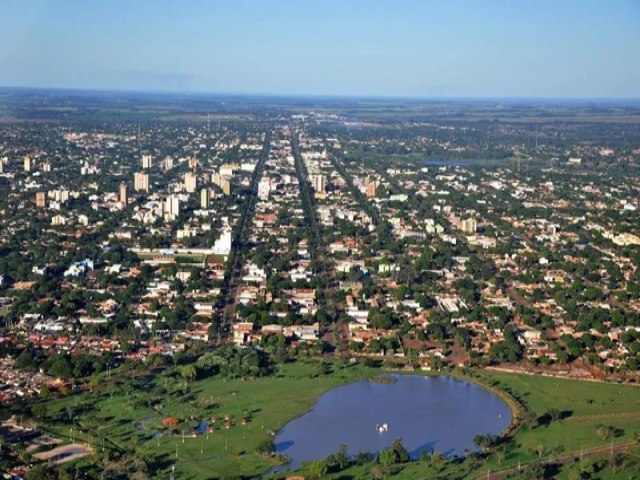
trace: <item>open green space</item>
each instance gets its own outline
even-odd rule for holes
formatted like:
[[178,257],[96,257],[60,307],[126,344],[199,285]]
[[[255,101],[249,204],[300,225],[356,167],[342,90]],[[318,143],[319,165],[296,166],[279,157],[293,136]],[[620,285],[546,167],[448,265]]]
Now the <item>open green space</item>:
[[[309,359],[279,365],[274,375],[253,379],[224,379],[216,376],[190,382],[179,375],[179,368],[170,368],[159,374],[133,379],[125,377],[93,393],[88,392],[50,401],[39,414],[47,431],[67,439],[90,443],[97,449],[97,455],[77,461],[81,468],[100,469],[122,451],[143,458],[153,467],[154,477],[165,477],[175,465],[175,479],[231,478],[258,476],[279,463],[279,459],[258,453],[261,445],[290,420],[307,411],[321,394],[334,387],[378,374],[381,370],[360,364]],[[535,415],[536,420],[521,427],[514,436],[483,456],[475,455],[448,462],[436,455],[419,461],[384,468],[375,461],[351,466],[340,472],[328,472],[325,478],[375,478],[378,473],[395,478],[475,478],[488,473],[572,454],[577,457],[590,450],[634,442],[640,432],[640,391],[639,387],[490,372],[471,372],[479,382],[510,394]],[[635,457],[629,453],[617,471],[602,467],[589,478],[629,478],[620,474],[630,469]],[[572,478],[587,467],[585,462],[568,462],[558,473],[558,478]],[[193,436],[193,430],[201,420],[209,421],[212,433]],[[299,472],[310,477],[317,466],[308,465]],[[177,426],[167,427],[163,423],[169,416],[179,421]],[[555,411],[563,415],[552,420],[545,414]],[[282,478],[284,474],[272,474],[271,478]],[[603,476],[607,472],[614,476]]]

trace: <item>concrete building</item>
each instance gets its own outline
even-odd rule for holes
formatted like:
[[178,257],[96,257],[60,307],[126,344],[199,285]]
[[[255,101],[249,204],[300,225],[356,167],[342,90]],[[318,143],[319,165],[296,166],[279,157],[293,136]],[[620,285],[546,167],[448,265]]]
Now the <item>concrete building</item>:
[[196,191],[197,185],[197,178],[195,174],[191,172],[187,172],[184,176],[184,184],[185,190],[189,193],[193,193]]
[[32,161],[30,157],[28,156],[24,156],[23,161],[24,172],[30,172],[32,168]]
[[163,206],[163,210],[164,216],[166,220],[175,220],[179,216],[180,210],[180,201],[177,195],[172,195],[167,197],[165,201]]
[[319,174],[317,175],[312,175],[311,178],[311,182],[314,189],[317,193],[326,193],[326,176],[324,175]]
[[261,200],[266,201],[269,199],[269,195],[271,190],[271,183],[270,179],[266,178],[264,178],[259,182],[258,187],[258,196]]
[[165,171],[169,171],[173,169],[173,159],[170,157],[165,157],[163,161],[163,170]]
[[45,208],[46,206],[46,193],[44,192],[37,192],[36,195],[36,207],[41,208]]
[[127,187],[126,183],[122,182],[119,187],[119,200],[123,207],[126,207],[128,203],[127,188]]
[[200,205],[202,209],[208,209],[209,205],[210,197],[210,193],[208,188],[205,188],[201,190],[200,199]]
[[193,154],[191,158],[190,156],[189,163],[189,168],[194,169],[196,169],[198,162],[195,154]]
[[136,172],[134,176],[134,188],[136,191],[140,191],[149,192],[149,178],[148,174],[140,172]]
[[372,181],[367,184],[366,190],[366,194],[368,198],[375,198],[376,196],[376,183]]
[[460,228],[464,233],[475,234],[477,229],[477,222],[475,218],[469,218],[460,222]]
[[145,169],[150,169],[152,166],[152,157],[149,155],[143,155],[142,158],[142,168]]
[[231,195],[231,183],[229,178],[223,178],[221,181],[221,185],[220,185],[224,194],[224,195],[228,196]]

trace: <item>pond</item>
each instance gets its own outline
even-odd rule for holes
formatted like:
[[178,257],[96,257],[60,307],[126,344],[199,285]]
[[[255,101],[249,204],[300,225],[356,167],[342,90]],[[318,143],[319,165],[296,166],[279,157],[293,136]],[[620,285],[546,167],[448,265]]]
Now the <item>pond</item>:
[[341,444],[346,444],[349,456],[364,452],[375,453],[390,446],[394,440],[400,438],[413,458],[418,458],[421,450],[441,453],[447,456],[464,455],[466,451],[477,451],[472,439],[479,434],[499,434],[507,428],[511,419],[511,413],[507,404],[492,392],[475,384],[448,376],[394,375],[395,383],[382,383],[366,380],[333,389],[323,395],[309,412],[289,422],[275,437],[276,450],[290,458],[292,463],[283,468],[296,468],[303,461],[321,459],[336,451]]
[[471,167],[471,162],[463,160],[445,159],[427,159],[423,162],[425,166],[438,167]]

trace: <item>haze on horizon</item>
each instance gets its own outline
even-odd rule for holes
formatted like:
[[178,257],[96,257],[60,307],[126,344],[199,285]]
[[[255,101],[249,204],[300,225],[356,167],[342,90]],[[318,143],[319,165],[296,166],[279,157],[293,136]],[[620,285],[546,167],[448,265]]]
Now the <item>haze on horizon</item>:
[[570,0],[559,2],[550,0],[498,1],[458,0],[444,2],[406,1],[271,0],[197,1],[174,2],[149,0],[96,2],[40,0],[5,0],[0,6],[0,86],[289,95],[336,95],[422,97],[640,97],[640,3],[636,0]]

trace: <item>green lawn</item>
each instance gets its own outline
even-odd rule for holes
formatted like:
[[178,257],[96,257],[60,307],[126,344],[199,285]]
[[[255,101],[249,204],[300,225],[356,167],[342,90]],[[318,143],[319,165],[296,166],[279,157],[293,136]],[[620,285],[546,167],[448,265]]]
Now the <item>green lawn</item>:
[[[106,448],[135,448],[148,453],[155,461],[164,465],[164,471],[168,473],[172,465],[176,466],[176,478],[191,479],[222,477],[244,474],[257,475],[276,464],[275,460],[254,453],[257,446],[293,418],[307,411],[321,394],[333,387],[370,376],[375,371],[364,366],[332,363],[327,372],[322,372],[321,362],[313,360],[282,365],[274,376],[249,380],[210,378],[193,382],[186,395],[182,393],[183,381],[162,374],[144,386],[134,384],[110,388],[99,394],[84,394],[53,401],[48,404],[47,431],[66,437],[72,436],[88,443],[90,431],[93,444],[102,449],[103,436]],[[188,435],[201,418],[209,420],[217,416],[214,433],[195,437],[172,435],[162,425],[162,419],[169,416],[182,420],[177,430]],[[148,402],[162,402],[161,412],[148,406]],[[229,417],[232,425],[229,429],[223,427],[224,417]],[[144,429],[138,431],[135,424],[144,420]],[[245,425],[241,423],[244,417],[251,417]],[[164,435],[160,438],[153,438],[158,431]],[[73,433],[69,418],[73,418]]]
[[[103,442],[107,450],[138,450],[160,467],[157,476],[166,477],[174,464],[177,479],[225,478],[240,475],[258,475],[276,464],[276,460],[258,455],[255,448],[291,419],[307,411],[322,393],[333,387],[371,376],[380,371],[357,364],[307,360],[281,365],[274,376],[252,380],[227,380],[215,377],[192,382],[185,394],[183,381],[169,370],[145,380],[126,380],[94,394],[85,393],[51,401],[48,405],[47,431],[65,437],[74,436],[77,441],[91,442],[101,450]],[[539,416],[553,408],[567,412],[567,418],[532,428],[523,427],[517,433],[498,462],[498,455],[493,454],[481,465],[474,464],[475,460],[441,463],[413,463],[405,466],[393,478],[474,478],[481,474],[556,455],[632,441],[634,433],[640,432],[640,388],[509,374],[483,372],[483,383],[492,383],[511,394]],[[181,433],[189,434],[201,418],[211,421],[215,416],[215,431],[208,435],[182,438]],[[371,470],[380,466],[370,465],[353,466],[345,472],[332,474],[326,478],[339,478],[345,474],[355,478],[370,478]],[[600,423],[620,429],[615,437],[604,439],[596,433]],[[176,436],[161,424],[168,415],[181,420]],[[230,428],[223,428],[225,417],[229,418]],[[91,460],[83,459],[78,464],[88,466]],[[136,422],[144,421],[144,428],[136,428]]]

